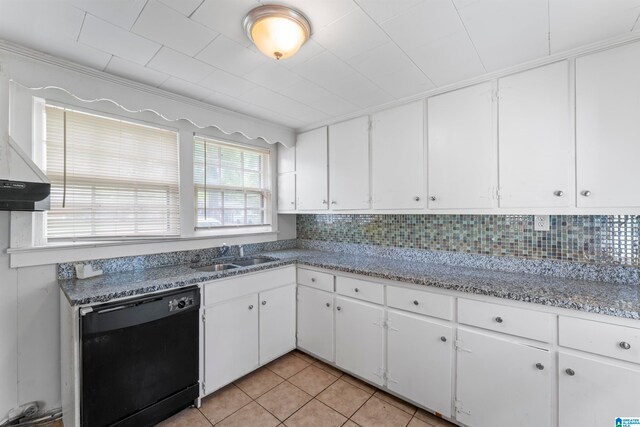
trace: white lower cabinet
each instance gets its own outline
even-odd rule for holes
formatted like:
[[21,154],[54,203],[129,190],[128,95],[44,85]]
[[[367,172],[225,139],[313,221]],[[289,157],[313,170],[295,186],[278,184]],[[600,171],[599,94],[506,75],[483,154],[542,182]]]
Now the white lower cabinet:
[[246,274],[207,283],[202,286],[203,299],[202,316],[202,351],[201,356],[203,395],[209,394],[278,357],[294,349],[296,345],[295,333],[296,329],[296,298],[295,267],[289,266],[281,268]]
[[387,376],[388,388],[394,392],[441,414],[446,417],[451,417],[452,342],[453,334],[451,326],[436,323],[422,316],[388,310],[387,362]]
[[616,425],[614,420],[619,417],[640,417],[640,368],[632,369],[600,361],[590,358],[576,356],[560,352],[559,359],[559,403],[560,427],[569,426],[591,427],[612,426]]
[[293,284],[288,286],[278,288],[262,292],[259,295],[260,302],[259,315],[259,342],[260,366],[291,350],[295,349],[296,345],[295,333],[296,329],[295,325],[296,321],[296,286]]
[[378,385],[383,385],[384,381],[384,321],[385,311],[383,307],[342,297],[335,297],[335,343],[336,365],[358,376]]
[[323,359],[334,362],[334,345],[333,298],[333,294],[327,292],[304,286],[298,286],[297,341],[297,346]]
[[[459,328],[458,333],[456,419],[468,426],[477,427],[513,426],[526,427],[540,427],[552,425],[551,414],[551,358],[550,351]],[[561,426],[580,425],[572,422]]]
[[255,369],[259,366],[258,339],[259,335],[258,324],[258,294],[251,294],[218,304],[205,309],[204,340],[205,394],[212,392]]

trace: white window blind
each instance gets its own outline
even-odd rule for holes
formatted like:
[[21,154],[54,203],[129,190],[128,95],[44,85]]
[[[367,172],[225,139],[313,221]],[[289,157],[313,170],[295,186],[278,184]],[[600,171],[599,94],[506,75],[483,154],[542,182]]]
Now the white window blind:
[[144,125],[48,105],[45,110],[46,118],[46,172],[51,181],[51,209],[47,214],[47,238],[94,238],[168,236],[180,235],[180,228],[178,139],[176,132]]
[[243,226],[266,225],[270,223],[269,204],[270,197],[269,184],[269,151],[263,151],[196,136],[194,140],[194,182],[196,218],[196,228],[233,227]]

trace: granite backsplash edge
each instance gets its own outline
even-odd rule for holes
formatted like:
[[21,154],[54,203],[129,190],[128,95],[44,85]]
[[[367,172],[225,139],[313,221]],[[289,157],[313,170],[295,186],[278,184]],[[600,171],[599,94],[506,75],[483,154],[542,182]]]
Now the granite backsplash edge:
[[[272,242],[243,245],[245,256],[259,253],[298,248],[360,256],[389,258],[412,261],[428,264],[446,265],[563,278],[624,284],[640,285],[640,268],[630,266],[593,264],[568,261],[520,258],[505,256],[486,255],[394,247],[357,243],[344,243],[305,239],[291,239]],[[202,260],[215,259],[221,255],[221,247],[203,249],[171,252],[146,255],[83,261],[96,269],[102,269],[106,274],[185,264],[198,257]],[[59,280],[76,278],[73,263],[63,263],[57,266]],[[239,256],[239,246],[231,246],[228,256]]]

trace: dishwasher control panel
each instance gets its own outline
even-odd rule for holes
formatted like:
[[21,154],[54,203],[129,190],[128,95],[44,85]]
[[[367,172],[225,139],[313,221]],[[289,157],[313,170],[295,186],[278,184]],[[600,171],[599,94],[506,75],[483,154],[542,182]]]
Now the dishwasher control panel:
[[191,296],[185,296],[183,297],[169,300],[169,312],[179,311],[190,307],[194,305],[194,298]]

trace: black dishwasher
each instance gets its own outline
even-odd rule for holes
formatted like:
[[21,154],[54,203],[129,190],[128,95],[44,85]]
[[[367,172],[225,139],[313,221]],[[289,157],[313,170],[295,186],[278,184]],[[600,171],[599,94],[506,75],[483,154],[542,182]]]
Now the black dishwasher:
[[198,396],[199,364],[199,317],[200,295],[198,287],[193,287],[139,298],[96,306],[90,311],[84,310],[81,320],[81,418],[83,427],[124,426],[150,426],[191,405]]

